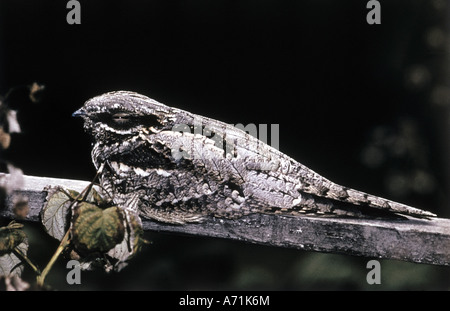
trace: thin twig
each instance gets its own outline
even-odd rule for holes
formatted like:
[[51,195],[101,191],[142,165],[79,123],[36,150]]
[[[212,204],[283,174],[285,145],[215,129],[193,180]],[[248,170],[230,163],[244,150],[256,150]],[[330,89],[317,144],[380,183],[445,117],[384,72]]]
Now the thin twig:
[[70,230],[68,230],[65,235],[61,242],[56,251],[40,275],[38,275],[37,279],[37,283],[39,286],[43,286],[46,277],[48,273],[51,269],[59,256],[62,252],[70,243]]
[[40,269],[35,265],[34,265],[28,257],[17,247],[16,246],[13,250],[14,254],[22,259],[22,261],[24,261],[34,270],[37,275],[40,275],[41,273]]

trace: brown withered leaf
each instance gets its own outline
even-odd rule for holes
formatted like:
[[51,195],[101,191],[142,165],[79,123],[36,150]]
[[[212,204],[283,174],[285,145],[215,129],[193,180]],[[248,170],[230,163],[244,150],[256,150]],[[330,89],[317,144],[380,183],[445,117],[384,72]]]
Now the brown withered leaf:
[[71,190],[67,190],[59,186],[57,187],[46,187],[47,197],[41,212],[41,220],[48,234],[58,240],[62,240],[69,227],[70,207],[72,203],[78,195],[78,192]]
[[14,254],[14,250],[17,248],[24,254],[26,254],[28,247],[28,241],[25,233],[22,229],[23,225],[13,221],[5,227],[0,227],[0,275],[20,275],[23,269],[23,265],[21,259]]

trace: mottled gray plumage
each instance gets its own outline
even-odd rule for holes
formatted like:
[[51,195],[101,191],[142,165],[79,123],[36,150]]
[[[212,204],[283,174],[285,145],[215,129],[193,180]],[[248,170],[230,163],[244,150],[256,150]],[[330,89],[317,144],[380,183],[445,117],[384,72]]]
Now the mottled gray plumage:
[[164,222],[180,224],[201,221],[205,215],[229,218],[236,218],[252,213],[278,213],[287,215],[362,216],[368,213],[376,215],[383,212],[405,214],[420,217],[436,216],[431,213],[335,184],[284,154],[243,131],[225,123],[164,105],[145,96],[133,92],[120,91],[107,93],[89,100],[74,115],[83,117],[85,130],[93,136],[92,160],[97,168],[104,164],[100,179],[103,188],[119,206],[139,212],[142,216]]

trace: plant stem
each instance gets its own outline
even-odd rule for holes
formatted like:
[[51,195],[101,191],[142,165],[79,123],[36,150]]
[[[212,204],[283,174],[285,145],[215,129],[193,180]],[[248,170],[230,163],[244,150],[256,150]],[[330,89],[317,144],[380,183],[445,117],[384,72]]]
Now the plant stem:
[[16,255],[17,256],[21,258],[34,270],[37,275],[40,275],[41,273],[41,272],[37,266],[33,264],[29,258],[17,247],[15,247],[13,251]]
[[68,230],[65,235],[61,241],[61,242],[54,254],[40,275],[38,275],[37,279],[37,283],[39,286],[43,286],[45,278],[48,273],[59,256],[65,248],[69,245],[70,241],[69,237],[70,235],[70,230]]
[[[37,277],[37,286],[43,286],[45,278],[49,272],[59,256],[62,252],[70,243],[70,228],[61,241],[57,249],[50,260],[47,265],[42,272]],[[93,187],[94,181],[102,171],[105,163],[102,163],[95,176],[93,181],[80,193],[78,195],[71,203],[70,208],[80,200],[85,201],[92,187]],[[69,198],[70,198],[70,195],[66,194]]]

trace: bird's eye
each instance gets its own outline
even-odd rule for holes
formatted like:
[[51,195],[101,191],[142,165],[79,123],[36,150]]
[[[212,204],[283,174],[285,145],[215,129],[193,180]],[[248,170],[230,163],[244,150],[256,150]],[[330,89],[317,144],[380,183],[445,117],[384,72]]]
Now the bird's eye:
[[98,113],[92,117],[94,122],[98,122],[104,124],[113,129],[120,130],[126,130],[137,129],[141,127],[147,127],[145,128],[154,127],[160,127],[161,125],[156,115],[147,115],[139,114],[131,112],[123,111],[114,111],[116,112],[104,113]]
[[125,113],[116,113],[112,115],[112,121],[118,124],[121,124],[129,122],[131,118],[129,114]]

